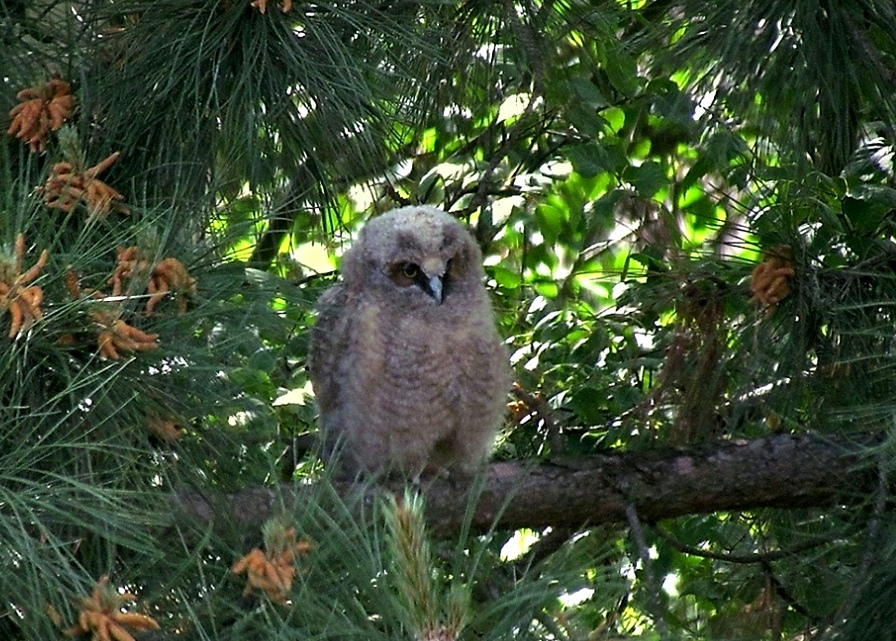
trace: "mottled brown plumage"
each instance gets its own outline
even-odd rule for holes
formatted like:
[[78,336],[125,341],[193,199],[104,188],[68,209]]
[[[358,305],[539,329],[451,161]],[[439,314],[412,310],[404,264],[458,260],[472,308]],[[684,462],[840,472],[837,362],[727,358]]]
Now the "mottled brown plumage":
[[394,210],[368,222],[353,246],[344,255],[341,266],[342,282],[323,294],[309,354],[309,370],[330,455],[335,451],[345,474],[391,472],[412,476],[448,468],[471,474],[487,455],[503,417],[511,377],[507,354],[499,337],[485,287],[480,250],[463,225],[446,213],[432,207],[416,206]]

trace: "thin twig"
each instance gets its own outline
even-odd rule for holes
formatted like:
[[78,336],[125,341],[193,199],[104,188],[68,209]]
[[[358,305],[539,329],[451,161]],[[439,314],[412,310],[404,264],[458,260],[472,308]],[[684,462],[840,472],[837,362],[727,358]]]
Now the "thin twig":
[[879,538],[881,530],[882,516],[886,508],[887,499],[889,494],[889,483],[884,454],[880,452],[877,465],[877,485],[872,513],[867,525],[867,543],[859,569],[858,579],[855,583],[856,586],[864,586],[871,572],[872,566],[878,558],[876,554],[880,548]]
[[789,607],[799,614],[809,619],[812,619],[812,613],[805,607],[799,603],[775,575],[770,564],[763,561],[761,564],[766,576],[771,582],[777,596]]
[[823,536],[811,539],[786,550],[776,550],[747,554],[735,554],[714,552],[686,544],[676,539],[667,532],[656,526],[652,526],[651,530],[658,536],[679,552],[693,556],[737,564],[754,564],[767,563],[793,556],[801,552],[830,543],[843,534]]
[[662,605],[659,595],[660,588],[653,571],[653,566],[642,525],[633,502],[628,501],[625,508],[625,512],[633,538],[636,544],[643,568],[650,606],[657,631],[662,641],[670,640],[669,631],[664,618]]

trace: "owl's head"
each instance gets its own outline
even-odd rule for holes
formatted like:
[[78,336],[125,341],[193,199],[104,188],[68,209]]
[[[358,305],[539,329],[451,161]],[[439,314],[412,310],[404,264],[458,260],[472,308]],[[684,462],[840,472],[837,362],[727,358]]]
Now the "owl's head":
[[459,221],[445,212],[430,206],[412,206],[392,210],[369,221],[362,230],[357,240],[342,258],[341,271],[345,285],[350,291],[369,291],[373,289],[385,291],[422,304],[438,305],[454,296],[474,293],[480,290],[484,275],[481,254],[476,242]]

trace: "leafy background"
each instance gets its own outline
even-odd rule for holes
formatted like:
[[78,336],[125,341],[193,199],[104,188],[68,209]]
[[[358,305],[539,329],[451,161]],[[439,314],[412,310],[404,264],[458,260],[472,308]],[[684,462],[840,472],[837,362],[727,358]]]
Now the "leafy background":
[[[389,541],[387,504],[360,518],[329,491],[302,439],[316,427],[304,362],[315,299],[333,280],[340,253],[367,217],[405,203],[433,203],[469,222],[482,248],[502,334],[507,337],[521,392],[495,453],[498,459],[546,458],[807,431],[835,436],[879,432],[881,445],[868,449],[868,465],[881,479],[879,494],[848,508],[703,514],[645,527],[644,541],[625,529],[494,532],[436,542],[428,573],[437,591],[465,585],[467,624],[460,638],[619,639],[893,638],[889,617],[894,579],[888,475],[893,463],[894,349],[893,137],[896,7],[882,0],[718,1],[393,2],[269,3],[264,13],[244,0],[0,1],[0,113],[13,109],[18,91],[59,76],[70,82],[78,103],[66,135],[53,135],[40,155],[10,135],[0,149],[0,241],[8,264],[17,233],[27,238],[26,267],[46,248],[44,318],[29,331],[0,345],[0,632],[8,639],[62,638],[47,604],[73,624],[79,603],[102,573],[139,596],[138,608],[163,625],[153,638],[418,638],[410,606],[390,587],[403,561]],[[244,584],[228,568],[262,537],[225,524],[213,530],[171,514],[171,493],[181,490],[229,491],[286,480],[320,482],[319,496],[289,518],[316,547],[301,564],[290,608],[241,594]],[[160,336],[160,349],[113,361],[100,358],[92,341],[91,299],[72,299],[64,280],[70,267],[86,289],[106,289],[119,247],[136,244],[157,258],[178,257],[198,283],[185,314],[170,304],[149,316],[139,295],[121,303],[133,323]],[[123,155],[102,177],[126,196],[130,213],[89,220],[81,207],[67,214],[46,208],[39,192],[53,164],[65,158],[67,134],[91,166],[116,151]],[[773,309],[750,303],[750,274],[768,251],[786,244],[793,254],[792,293]],[[146,425],[160,416],[184,428],[175,443],[159,438]]]

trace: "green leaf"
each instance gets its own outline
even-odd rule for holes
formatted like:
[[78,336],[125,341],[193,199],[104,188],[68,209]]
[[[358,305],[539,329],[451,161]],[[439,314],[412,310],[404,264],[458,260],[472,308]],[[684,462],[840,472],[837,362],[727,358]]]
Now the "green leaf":
[[582,77],[574,77],[568,83],[572,94],[578,97],[584,103],[596,108],[602,108],[607,106],[607,101],[604,95],[598,87],[590,79]]
[[593,142],[576,145],[572,145],[565,149],[565,154],[578,174],[586,178],[591,178],[605,172],[616,173],[626,166],[627,160],[621,148],[618,144],[608,141],[599,143]]
[[607,398],[605,390],[601,390],[593,387],[585,386],[574,391],[569,400],[569,405],[584,424],[589,425],[596,425],[607,419],[606,404]]
[[883,218],[896,208],[896,189],[887,186],[864,183],[850,189],[847,196],[842,200],[842,211],[856,232],[865,234],[874,232],[880,225]]
[[668,179],[662,166],[658,162],[650,160],[639,166],[629,166],[623,172],[623,179],[631,183],[641,197],[650,197],[654,195],[669,183]]
[[735,133],[727,129],[718,129],[700,147],[697,159],[688,171],[682,181],[682,187],[686,189],[696,184],[697,180],[703,176],[713,173],[728,173],[732,166],[732,161],[745,157],[748,151],[745,141]]
[[551,299],[555,298],[559,293],[559,288],[556,282],[548,280],[540,280],[533,283],[533,287],[538,294],[546,298]]
[[607,155],[598,143],[586,143],[588,144],[574,146],[567,149],[566,153],[575,170],[584,177],[592,177],[608,169],[607,164]]

